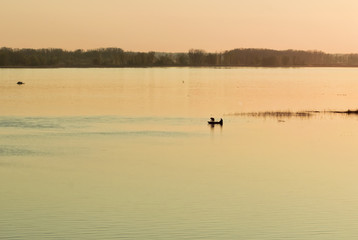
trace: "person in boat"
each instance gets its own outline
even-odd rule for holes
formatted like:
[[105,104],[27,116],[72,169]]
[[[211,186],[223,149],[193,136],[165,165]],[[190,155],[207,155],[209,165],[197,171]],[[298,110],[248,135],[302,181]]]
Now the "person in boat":
[[210,121],[207,122],[210,124],[218,124],[222,125],[223,124],[223,120],[221,117],[220,121],[215,121],[215,119],[214,118],[210,118]]

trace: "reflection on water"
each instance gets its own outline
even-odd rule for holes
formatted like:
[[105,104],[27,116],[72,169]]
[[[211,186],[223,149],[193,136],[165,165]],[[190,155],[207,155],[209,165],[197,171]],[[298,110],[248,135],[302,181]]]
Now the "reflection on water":
[[[0,70],[1,99],[0,124],[0,239],[250,239],[355,239],[358,235],[358,202],[356,146],[358,139],[358,119],[351,114],[325,113],[310,113],[309,117],[297,115],[296,109],[318,109],[322,110],[355,109],[358,85],[358,71],[352,69],[112,69]],[[230,112],[264,112],[256,117],[243,114],[224,116],[224,125],[209,126],[207,122],[209,116],[221,116]],[[27,82],[19,90],[16,81]],[[281,124],[276,118],[289,120]],[[275,111],[278,109],[292,109],[289,111]]]
[[[352,68],[215,68],[160,68],[128,69],[0,69],[0,92],[1,114],[11,116],[17,115],[26,116],[82,116],[105,115],[138,116],[145,117],[149,116],[196,117],[222,116],[227,113],[244,112],[320,110],[318,111],[356,109],[358,100],[358,85],[356,80],[358,76],[358,69]],[[15,83],[20,80],[27,83],[20,87]]]
[[[33,128],[1,124],[0,181],[2,196],[0,223],[1,227],[0,238],[119,238],[142,239],[194,238],[217,239],[307,239],[350,238],[358,235],[355,225],[358,220],[358,190],[353,183],[357,181],[356,170],[358,166],[354,152],[358,138],[358,127],[354,118],[312,118],[307,121],[293,118],[283,125],[273,121],[245,116],[225,117],[225,132],[219,125],[212,128],[207,125],[206,118],[129,118],[117,116],[88,117],[31,117]],[[0,121],[26,122],[26,117],[1,117]]]

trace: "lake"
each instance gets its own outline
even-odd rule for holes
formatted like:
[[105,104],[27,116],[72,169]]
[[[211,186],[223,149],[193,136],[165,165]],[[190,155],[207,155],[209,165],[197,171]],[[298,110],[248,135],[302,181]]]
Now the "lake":
[[[0,69],[0,239],[354,239],[358,237],[358,177],[357,170],[358,114],[336,114],[323,111],[358,109],[358,69],[352,68],[132,68],[110,69]],[[308,116],[254,116],[242,114],[268,111],[322,111]],[[224,118],[224,126],[209,127],[207,123],[209,117]],[[24,81],[25,85],[17,86],[16,81]]]

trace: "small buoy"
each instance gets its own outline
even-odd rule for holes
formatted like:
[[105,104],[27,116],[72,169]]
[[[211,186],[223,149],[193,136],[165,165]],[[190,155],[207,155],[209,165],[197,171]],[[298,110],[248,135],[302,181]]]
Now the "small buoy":
[[25,83],[21,81],[18,81],[17,84],[19,85],[23,85]]

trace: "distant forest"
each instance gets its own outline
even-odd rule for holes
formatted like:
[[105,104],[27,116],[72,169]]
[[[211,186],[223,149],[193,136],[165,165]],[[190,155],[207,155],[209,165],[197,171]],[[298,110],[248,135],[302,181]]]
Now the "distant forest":
[[211,66],[215,67],[236,66],[269,67],[304,67],[309,66],[313,67],[317,66],[338,67],[358,67],[358,54],[329,54],[319,51],[310,51],[288,50],[281,51],[266,49],[237,49],[221,52],[210,53],[202,50],[192,49],[185,53],[140,52],[125,51],[119,48],[104,48],[84,51],[82,50],[69,51],[60,49],[22,49],[0,48],[0,67],[135,67],[176,66]]

